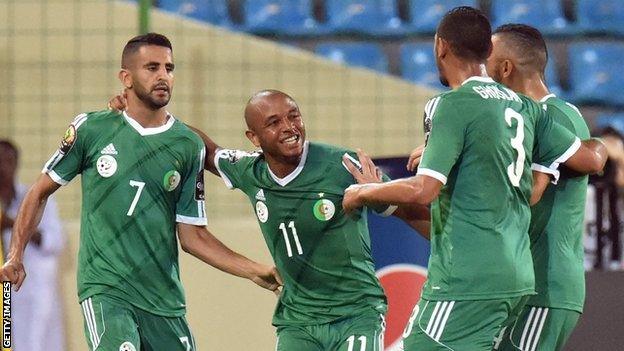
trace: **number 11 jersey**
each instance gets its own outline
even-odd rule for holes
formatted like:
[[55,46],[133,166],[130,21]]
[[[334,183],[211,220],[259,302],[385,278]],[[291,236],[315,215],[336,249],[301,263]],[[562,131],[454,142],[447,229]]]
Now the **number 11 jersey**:
[[[568,159],[580,147],[580,140],[567,130],[554,122],[537,103],[486,77],[471,77],[456,89],[442,94],[430,100],[425,109],[426,147],[417,173],[435,178],[444,184],[437,199],[432,203],[431,252],[427,282],[423,290],[423,297],[430,300],[469,300],[502,299],[534,294],[534,275],[528,232],[530,217],[529,201],[532,188],[532,168],[558,176],[557,166]],[[535,146],[538,156],[533,159]]]
[[322,144],[306,142],[299,166],[287,177],[279,178],[271,172],[262,154],[223,149],[216,153],[215,162],[224,181],[229,188],[238,188],[246,194],[251,202],[267,246],[284,281],[284,286],[272,321],[275,326],[292,325],[317,325],[375,310],[382,314],[386,312],[386,300],[376,275],[371,255],[371,246],[365,210],[349,216],[341,209],[344,190],[355,182],[353,177],[342,164],[342,157],[348,150]]
[[82,198],[80,247],[78,258],[78,292],[80,302],[95,294],[112,295],[148,312],[164,316],[182,316],[185,312],[185,298],[179,275],[177,240],[175,233],[176,222],[197,225],[206,225],[203,189],[204,146],[200,138],[181,122],[170,116],[164,126],[153,128],[144,128],[129,116],[106,110],[79,115],[69,126],[58,150],[46,164],[43,170],[57,183],[64,185],[81,173]]

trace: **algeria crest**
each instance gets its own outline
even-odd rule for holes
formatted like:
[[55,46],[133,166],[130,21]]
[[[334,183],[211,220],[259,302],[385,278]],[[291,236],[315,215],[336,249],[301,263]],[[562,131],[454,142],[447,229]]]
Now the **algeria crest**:
[[314,216],[321,221],[327,221],[334,217],[335,211],[335,206],[331,200],[325,199],[320,199],[314,204],[313,209]]
[[130,342],[129,341],[125,341],[127,342],[122,343],[119,348],[119,351],[137,351],[136,347]]
[[76,127],[72,124],[70,124],[68,128],[65,132],[60,144],[60,153],[65,154],[70,151],[74,144],[77,138]]
[[163,185],[166,191],[170,192],[176,189],[178,186],[180,182],[181,178],[180,173],[175,170],[169,170],[165,175],[163,179]]
[[261,223],[266,223],[268,219],[269,214],[268,209],[265,203],[261,201],[257,201],[255,206],[256,212],[258,218]]
[[112,176],[116,172],[117,168],[117,162],[114,157],[108,155],[104,155],[99,157],[97,161],[96,166],[98,172],[102,177],[107,178]]

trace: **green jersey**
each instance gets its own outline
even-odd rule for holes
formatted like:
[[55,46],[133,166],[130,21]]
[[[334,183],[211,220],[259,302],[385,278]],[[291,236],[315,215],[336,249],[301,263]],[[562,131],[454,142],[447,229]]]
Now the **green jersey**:
[[[538,294],[530,299],[528,304],[534,306],[564,308],[582,312],[585,295],[585,284],[583,258],[584,251],[582,237],[588,177],[576,175],[566,169],[558,184],[548,186],[539,202],[533,207],[530,227],[531,247],[535,268],[536,290]],[[555,121],[569,130],[582,140],[590,137],[589,130],[582,116],[576,107],[558,98],[551,94],[542,99],[547,112]],[[549,165],[532,167],[542,172]]]
[[284,178],[278,178],[269,168],[262,154],[222,149],[216,154],[215,161],[223,180],[229,188],[238,188],[248,196],[253,206],[266,243],[284,282],[284,287],[273,318],[273,325],[314,325],[326,323],[373,309],[385,314],[386,304],[384,293],[376,276],[371,254],[371,247],[365,210],[349,217],[342,209],[342,201],[345,189],[354,183],[354,179],[342,163],[342,156],[349,151],[332,146],[306,142],[300,164],[292,173]]
[[581,142],[567,130],[553,122],[538,104],[487,78],[471,77],[458,88],[435,97],[425,107],[425,132],[429,131],[425,150],[417,173],[435,178],[444,184],[437,199],[432,204],[431,251],[427,281],[423,290],[423,297],[432,300],[469,300],[510,298],[534,293],[534,275],[528,235],[530,216],[529,200],[532,188],[531,164],[534,145],[538,142],[544,161],[552,163],[565,162],[564,156],[574,152]]
[[203,189],[203,166],[205,149],[201,139],[182,123],[170,115],[165,125],[155,128],[145,128],[124,113],[124,117],[109,110],[78,115],[70,125],[59,149],[46,164],[43,171],[59,184],[65,185],[78,174],[82,174],[81,236],[78,263],[78,292],[80,301],[96,294],[105,294],[118,297],[146,311],[162,316],[182,316],[185,312],[185,298],[179,275],[177,240],[175,233],[176,222],[197,225],[206,225]]

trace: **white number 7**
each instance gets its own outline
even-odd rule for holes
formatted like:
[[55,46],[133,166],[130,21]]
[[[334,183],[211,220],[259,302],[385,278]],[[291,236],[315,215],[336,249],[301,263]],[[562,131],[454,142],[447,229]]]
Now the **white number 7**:
[[145,184],[144,182],[136,181],[134,180],[130,180],[129,184],[133,187],[137,187],[138,188],[134,198],[129,209],[127,213],[127,216],[132,216],[141,194],[144,188]]

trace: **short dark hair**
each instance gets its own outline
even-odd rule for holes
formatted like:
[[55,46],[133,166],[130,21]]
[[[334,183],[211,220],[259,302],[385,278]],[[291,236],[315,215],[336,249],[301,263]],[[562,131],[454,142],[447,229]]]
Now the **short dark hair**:
[[464,59],[482,62],[486,60],[491,52],[492,45],[491,40],[491,25],[484,13],[477,9],[466,6],[461,6],[452,9],[444,15],[437,28],[436,35],[449,43],[454,54]]
[[14,153],[16,159],[20,158],[19,157],[19,151],[15,144],[9,140],[7,139],[0,139],[0,149],[7,149],[12,152]]
[[522,59],[522,63],[531,69],[543,74],[545,70],[548,59],[548,50],[544,38],[539,30],[531,26],[523,24],[506,24],[496,28],[493,34],[498,35],[503,35],[508,44],[518,57]]
[[122,68],[127,68],[127,60],[130,56],[138,51],[140,47],[148,45],[154,45],[168,48],[173,51],[171,43],[169,39],[165,36],[161,34],[151,32],[146,34],[140,35],[133,38],[128,41],[125,46],[122,53],[122,59],[121,64]]

